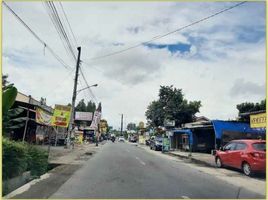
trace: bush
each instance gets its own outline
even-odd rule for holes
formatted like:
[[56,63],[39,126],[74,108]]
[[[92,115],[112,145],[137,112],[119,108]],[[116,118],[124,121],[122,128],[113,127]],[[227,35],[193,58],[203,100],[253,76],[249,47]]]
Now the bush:
[[6,138],[3,138],[3,178],[4,180],[15,177],[20,175],[24,172],[28,170],[31,171],[31,175],[35,176],[39,176],[43,174],[47,171],[48,167],[48,155],[46,151],[39,149],[34,146],[21,142],[12,141]]
[[28,170],[32,171],[31,172],[31,175],[35,176],[39,176],[43,174],[47,171],[48,167],[48,153],[45,151],[41,149],[39,149],[33,146],[29,145],[28,148],[28,153],[29,157],[28,162]]
[[14,177],[22,174],[27,168],[29,156],[28,158],[28,149],[26,145],[21,142],[17,142],[11,141],[5,138],[4,137],[2,143],[3,151],[3,155],[2,159],[3,167],[3,179],[5,180],[9,178],[13,178]]

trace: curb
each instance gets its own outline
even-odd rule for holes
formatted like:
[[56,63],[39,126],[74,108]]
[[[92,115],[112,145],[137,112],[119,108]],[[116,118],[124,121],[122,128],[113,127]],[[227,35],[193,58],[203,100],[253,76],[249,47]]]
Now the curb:
[[215,164],[209,163],[195,158],[183,155],[174,154],[169,152],[168,154],[167,152],[168,155],[181,158],[190,160],[190,161],[198,164],[202,164],[207,166],[210,167],[214,167],[214,168],[216,167]]

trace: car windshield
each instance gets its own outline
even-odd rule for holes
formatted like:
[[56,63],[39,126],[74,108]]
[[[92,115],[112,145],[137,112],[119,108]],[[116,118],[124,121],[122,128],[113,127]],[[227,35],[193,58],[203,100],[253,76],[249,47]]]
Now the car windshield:
[[252,145],[255,150],[263,151],[266,151],[266,143],[255,143],[253,144]]

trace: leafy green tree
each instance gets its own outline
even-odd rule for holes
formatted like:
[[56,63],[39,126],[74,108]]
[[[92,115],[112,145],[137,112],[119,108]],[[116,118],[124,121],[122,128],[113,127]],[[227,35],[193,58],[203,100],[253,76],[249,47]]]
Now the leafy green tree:
[[3,89],[2,98],[2,105],[3,119],[2,117],[3,129],[4,135],[6,135],[14,129],[20,128],[24,126],[25,124],[26,117],[18,117],[23,111],[23,109],[21,108],[12,108],[12,107],[15,102],[17,94],[17,89],[12,84],[8,86],[7,86]]
[[246,102],[242,103],[237,105],[236,108],[238,109],[239,113],[239,121],[242,121],[249,122],[250,118],[249,120],[249,115],[243,115],[243,113],[248,113],[258,111],[265,111],[266,109],[266,99],[262,100],[260,103]]
[[83,98],[82,101],[81,99],[75,108],[75,112],[76,111],[86,112],[86,108],[87,110],[86,105]]
[[95,112],[96,108],[96,106],[94,102],[90,101],[87,103],[86,110],[88,112]]
[[163,126],[165,120],[175,120],[175,126],[177,127],[184,123],[191,122],[192,122],[195,115],[199,110],[201,106],[201,101],[189,101],[185,99],[181,89],[173,88],[172,84],[171,86],[160,86],[159,95],[159,99],[150,103],[145,114],[147,118],[148,122],[151,127]]

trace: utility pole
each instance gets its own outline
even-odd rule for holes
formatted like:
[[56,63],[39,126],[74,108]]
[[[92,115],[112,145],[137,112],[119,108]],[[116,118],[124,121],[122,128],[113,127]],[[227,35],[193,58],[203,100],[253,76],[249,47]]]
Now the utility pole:
[[30,111],[29,107],[31,104],[31,95],[29,95],[29,101],[28,105],[29,103],[27,110],[27,117],[24,129],[23,138],[22,140],[24,143],[26,135],[28,126],[29,118],[29,109]]
[[121,116],[121,137],[123,134],[123,113]]
[[73,92],[72,100],[72,104],[71,115],[68,131],[67,142],[66,144],[68,149],[70,146],[70,140],[72,131],[74,127],[73,128],[74,122],[75,106],[76,97],[77,93],[77,87],[78,77],[80,62],[81,47],[79,47],[77,48],[78,52],[78,56],[77,60],[75,76]]

